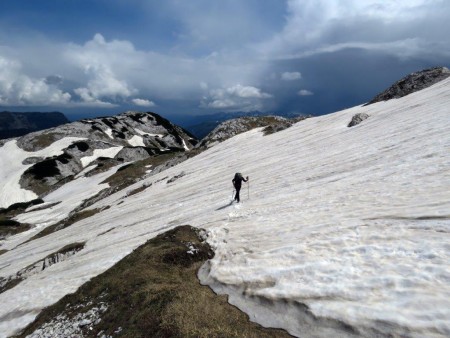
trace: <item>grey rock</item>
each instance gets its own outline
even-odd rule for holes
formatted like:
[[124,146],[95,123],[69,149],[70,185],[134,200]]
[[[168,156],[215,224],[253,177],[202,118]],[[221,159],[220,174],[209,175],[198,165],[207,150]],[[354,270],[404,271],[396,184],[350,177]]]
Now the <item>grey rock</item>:
[[435,68],[428,69],[413,73],[403,78],[395,83],[389,88],[376,96],[370,101],[365,105],[369,105],[378,102],[385,101],[396,98],[400,98],[410,94],[426,88],[432,85],[445,79],[450,76],[450,70],[445,67],[433,67]]
[[88,325],[89,325],[93,322],[91,320],[87,319],[83,319],[79,322],[79,326],[82,327]]
[[364,113],[358,113],[353,116],[351,121],[350,122],[347,127],[352,127],[359,124],[363,121],[370,117],[368,114]]
[[250,130],[256,128],[261,127],[265,127],[271,124],[275,124],[289,120],[283,117],[275,116],[263,116],[261,117],[243,117],[230,120],[223,122],[218,126],[201,141],[197,147],[208,148],[226,140],[236,135]]
[[144,159],[149,157],[149,152],[146,148],[142,147],[125,147],[117,154],[115,158],[122,160],[125,162],[132,162]]
[[40,157],[29,157],[22,161],[22,164],[27,165],[31,164],[35,164],[39,162],[44,160],[44,158]]
[[183,170],[180,174],[176,175],[168,180],[167,183],[168,184],[175,182],[176,180],[186,175],[186,174]]

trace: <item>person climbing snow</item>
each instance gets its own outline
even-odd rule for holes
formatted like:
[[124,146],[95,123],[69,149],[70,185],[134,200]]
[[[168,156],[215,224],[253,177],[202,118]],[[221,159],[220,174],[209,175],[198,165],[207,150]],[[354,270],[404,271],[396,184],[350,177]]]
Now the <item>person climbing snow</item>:
[[234,187],[236,191],[236,192],[234,200],[238,203],[240,202],[240,190],[242,185],[242,181],[247,182],[249,179],[249,177],[244,178],[241,173],[236,173],[232,181]]

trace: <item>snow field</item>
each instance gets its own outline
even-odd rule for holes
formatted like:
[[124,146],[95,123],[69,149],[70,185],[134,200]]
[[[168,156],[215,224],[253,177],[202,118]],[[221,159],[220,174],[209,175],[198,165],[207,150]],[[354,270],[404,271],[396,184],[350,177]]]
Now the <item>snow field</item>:
[[[58,232],[20,246],[0,256],[0,276],[9,276],[27,265],[26,257],[32,253],[34,262],[68,243],[86,241],[85,249],[61,263],[52,266],[0,295],[0,318],[10,318],[0,324],[0,332],[7,335],[22,327],[36,315],[36,309],[50,305],[88,280],[104,271],[149,238],[178,225],[188,224],[209,230],[208,242],[215,248],[215,256],[200,275],[203,282],[222,292],[234,293],[230,299],[262,324],[280,325],[295,335],[304,335],[294,308],[295,302],[306,304],[315,315],[342,321],[357,328],[378,328],[383,322],[393,331],[404,327],[411,337],[444,337],[450,335],[450,249],[449,245],[450,219],[450,112],[450,78],[429,88],[401,99],[353,108],[325,116],[308,119],[276,134],[263,136],[259,129],[238,135],[178,165],[135,184],[131,189],[152,183],[146,190],[128,197],[123,190],[102,200],[89,208],[112,207]],[[231,178],[238,171],[250,176],[250,199],[247,199],[247,184],[241,189],[242,205],[229,204],[232,192]],[[279,313],[266,314],[246,300],[252,297],[272,300],[278,307]],[[361,111],[371,116],[358,126],[346,128],[351,117]],[[166,181],[182,172],[186,174],[171,184]]]
[[29,239],[48,226],[55,224],[60,221],[69,216],[70,212],[78,207],[85,200],[95,195],[102,190],[109,187],[108,183],[99,184],[113,174],[122,166],[122,164],[112,168],[105,172],[89,177],[81,177],[68,183],[44,197],[45,204],[57,204],[49,208],[35,211],[32,211],[42,205],[34,206],[26,210],[27,212],[19,215],[14,219],[21,223],[34,224],[33,228],[25,232],[19,234],[11,238],[4,242],[1,248],[6,250],[10,250],[21,243]]
[[28,152],[22,149],[17,146],[17,141],[13,140],[6,143],[0,149],[0,180],[2,183],[0,186],[0,208],[5,208],[12,204],[31,200],[37,198],[37,196],[33,191],[22,189],[19,184],[20,178],[25,171],[33,165],[31,164],[27,165],[21,164],[24,160],[30,157],[49,157],[62,154],[64,149],[66,148],[76,141],[84,140],[84,138],[70,137],[66,137],[66,138],[56,141],[48,147],[35,152]]

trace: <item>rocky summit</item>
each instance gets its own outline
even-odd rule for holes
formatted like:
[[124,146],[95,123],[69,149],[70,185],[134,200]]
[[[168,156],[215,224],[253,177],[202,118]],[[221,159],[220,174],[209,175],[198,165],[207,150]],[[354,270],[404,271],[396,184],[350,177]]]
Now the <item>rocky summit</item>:
[[450,70],[446,67],[436,67],[427,69],[410,74],[407,76],[396,82],[390,87],[373,98],[367,105],[396,98],[400,98],[415,92],[419,91],[445,79],[450,76]]

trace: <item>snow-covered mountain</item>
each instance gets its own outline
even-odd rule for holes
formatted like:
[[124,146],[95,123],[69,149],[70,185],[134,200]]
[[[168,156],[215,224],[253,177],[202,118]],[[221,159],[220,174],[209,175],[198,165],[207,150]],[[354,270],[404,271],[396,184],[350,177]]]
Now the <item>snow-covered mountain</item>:
[[[1,242],[0,266],[1,286],[5,291],[0,294],[0,336],[11,335],[32,322],[39,312],[108,269],[149,239],[179,225],[189,224],[206,230],[208,241],[216,255],[201,267],[198,278],[217,292],[229,295],[229,301],[248,313],[251,319],[265,326],[283,328],[293,335],[303,337],[356,336],[448,337],[450,333],[450,78],[398,99],[356,107],[324,116],[307,119],[279,132],[265,135],[261,127],[237,135],[202,152],[196,156],[101,199],[84,209],[85,217],[71,223],[60,224],[80,202],[96,194],[109,184],[104,180],[117,172],[117,166],[95,175],[81,175],[45,196],[43,205],[34,206],[14,218],[17,222],[34,225],[30,230],[9,237]],[[242,188],[242,204],[230,204],[232,192],[231,178],[238,171],[250,176],[250,183]],[[84,135],[63,136],[42,151],[56,155]],[[364,117],[355,126],[347,127],[357,113]],[[6,142],[0,150],[22,154]],[[50,258],[54,264],[43,269],[35,268]],[[44,229],[53,229],[40,237],[33,237]],[[101,129],[107,141],[111,132]]]
[[3,145],[0,149],[0,156],[2,163],[0,170],[0,177],[5,184],[0,187],[0,208],[6,208],[15,203],[26,202],[38,198],[70,181],[81,173],[91,175],[105,170],[113,166],[145,159],[152,156],[189,150],[198,142],[192,135],[155,113],[143,113],[130,111],[117,116],[83,120],[38,132],[28,134],[17,139],[1,141]]

